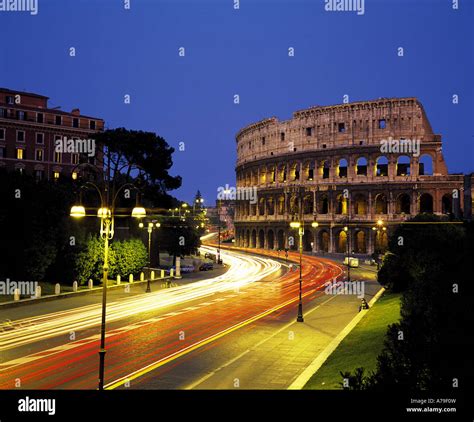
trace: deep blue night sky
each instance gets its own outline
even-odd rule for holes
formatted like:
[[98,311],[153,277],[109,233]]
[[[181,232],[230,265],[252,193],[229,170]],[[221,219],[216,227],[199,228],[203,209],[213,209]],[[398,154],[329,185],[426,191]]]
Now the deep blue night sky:
[[[51,97],[50,106],[61,106],[66,112],[78,106],[84,114],[105,118],[108,128],[121,127],[153,131],[164,137],[175,149],[182,140],[186,148],[184,152],[175,152],[172,173],[183,176],[183,187],[171,194],[190,201],[198,188],[210,205],[215,199],[217,186],[235,183],[235,134],[243,126],[266,117],[290,118],[293,111],[311,106],[341,103],[345,93],[354,101],[388,97],[416,96],[422,101],[435,132],[443,135],[445,157],[450,172],[474,172],[474,96],[472,80],[474,75],[474,1],[459,0],[459,10],[451,9],[452,0],[365,0],[365,14],[324,12],[324,0],[240,0],[240,10],[234,10],[233,0],[131,0],[131,10],[124,10],[122,0],[39,0],[39,15],[0,12],[0,86],[39,93]],[[177,56],[181,45],[187,50],[185,58]],[[124,105],[124,94],[131,94],[131,105]],[[452,94],[459,94],[459,105],[452,105]],[[404,47],[405,57],[397,57],[397,47]],[[233,94],[240,94],[240,105],[233,104]],[[76,47],[76,57],[69,57],[69,47]],[[288,57],[288,47],[295,47],[295,57]]]

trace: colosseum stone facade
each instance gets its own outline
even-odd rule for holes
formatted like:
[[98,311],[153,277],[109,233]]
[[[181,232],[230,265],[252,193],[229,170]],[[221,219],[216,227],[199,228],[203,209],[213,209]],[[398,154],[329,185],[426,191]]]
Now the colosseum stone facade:
[[[421,103],[415,98],[385,98],[377,100],[351,103],[332,106],[317,106],[295,112],[291,120],[281,121],[274,117],[251,124],[237,132],[237,158],[236,173],[238,189],[257,189],[257,201],[237,201],[235,213],[236,242],[237,246],[276,249],[296,247],[289,239],[298,238],[288,224],[293,220],[304,221],[303,246],[305,251],[339,253],[369,254],[386,248],[388,234],[395,225],[419,213],[432,213],[450,218],[460,215],[464,202],[462,193],[464,180],[463,174],[449,174],[443,157],[441,136],[434,133]],[[409,150],[418,139],[419,151]],[[389,150],[385,149],[387,140],[392,140]]]

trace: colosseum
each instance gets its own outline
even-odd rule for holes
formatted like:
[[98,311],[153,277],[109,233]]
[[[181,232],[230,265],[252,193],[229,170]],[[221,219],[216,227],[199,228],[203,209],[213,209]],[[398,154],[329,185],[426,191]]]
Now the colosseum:
[[[289,222],[296,220],[304,225],[303,245],[304,251],[339,253],[370,254],[386,249],[389,232],[398,224],[420,213],[431,213],[451,219],[461,216],[464,202],[463,192],[467,178],[463,174],[449,174],[443,157],[441,136],[434,133],[421,103],[415,98],[383,98],[376,100],[350,103],[332,106],[316,106],[293,113],[293,119],[281,121],[274,117],[251,124],[236,133],[237,155],[236,174],[238,190],[257,189],[257,201],[237,201],[235,212],[236,245],[244,247],[261,247],[271,249],[295,248],[298,244],[288,240],[296,238]],[[407,150],[406,146],[415,145],[418,140],[419,150]],[[387,151],[387,140],[393,141]]]

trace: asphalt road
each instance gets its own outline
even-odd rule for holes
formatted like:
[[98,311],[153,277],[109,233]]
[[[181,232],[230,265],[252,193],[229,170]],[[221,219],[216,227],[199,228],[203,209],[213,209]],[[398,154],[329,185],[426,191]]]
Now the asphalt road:
[[[353,295],[327,295],[321,290],[325,282],[335,277],[344,278],[343,269],[333,261],[305,256],[303,266],[303,293],[306,318],[304,323],[294,323],[298,294],[298,268],[283,274],[280,265],[276,261],[244,255],[236,251],[223,252],[224,263],[229,259],[231,264],[227,277],[211,281],[194,283],[168,290],[118,299],[109,305],[106,347],[106,388],[286,388],[291,382],[343,328],[357,312],[360,300]],[[0,333],[0,388],[55,389],[95,389],[97,384],[99,336],[98,331],[99,304],[92,304],[37,317],[27,317],[18,323],[14,333]],[[379,288],[375,283],[366,283],[367,299]],[[297,254],[290,253],[290,259],[297,260]],[[353,280],[358,275],[352,270]]]

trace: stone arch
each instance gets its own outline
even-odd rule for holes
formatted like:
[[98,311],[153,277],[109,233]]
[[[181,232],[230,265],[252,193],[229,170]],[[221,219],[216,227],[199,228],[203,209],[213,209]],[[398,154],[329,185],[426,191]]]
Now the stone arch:
[[336,196],[336,206],[335,213],[338,214],[347,214],[348,210],[347,208],[348,204],[348,202],[347,197],[346,199],[342,193]]
[[290,169],[290,179],[291,181],[295,181],[300,180],[300,173],[299,169],[300,169],[299,163],[292,163]]
[[287,168],[286,164],[284,164],[278,167],[278,182],[283,183],[287,181]]
[[367,213],[367,204],[366,197],[362,194],[359,193],[354,196],[353,200],[353,204],[354,214],[357,215],[366,215]]
[[272,229],[269,229],[267,233],[267,245],[268,249],[273,250],[275,245],[274,244],[274,233]]
[[304,232],[302,241],[303,243],[303,250],[306,251],[312,251],[313,235],[312,231],[308,229],[305,229]]
[[337,174],[339,178],[346,178],[348,174],[348,162],[345,158],[341,158],[338,163]]
[[258,233],[258,243],[257,247],[262,248],[264,248],[265,242],[265,233],[263,229],[260,229]]
[[387,214],[388,212],[388,203],[386,195],[384,193],[380,193],[375,196],[374,204],[374,208],[375,214]]
[[367,176],[367,171],[368,163],[366,158],[364,157],[360,157],[357,159],[356,166],[356,175],[361,176]]
[[427,193],[423,193],[420,197],[420,213],[433,213],[433,198],[431,194]]
[[447,193],[442,196],[441,205],[442,213],[445,214],[451,214],[453,209],[453,207],[452,194]]
[[275,211],[274,202],[274,200],[272,196],[269,196],[267,199],[267,204],[266,202],[267,210],[267,214],[270,215],[274,215]]
[[267,168],[268,169],[267,178],[267,183],[275,183],[276,181],[276,166],[274,165],[272,165]]
[[347,242],[348,238],[347,233],[343,230],[341,230],[337,233],[336,238],[336,252],[339,253],[347,253]]
[[388,176],[388,160],[386,156],[378,156],[376,160],[376,164],[374,170],[374,175],[377,177],[384,177]]
[[312,194],[308,194],[304,196],[303,203],[303,213],[306,214],[313,214],[313,196]]
[[318,236],[319,250],[323,252],[327,252],[329,251],[329,247],[330,237],[329,232],[324,229],[319,231]]
[[260,168],[260,184],[266,184],[267,173],[267,169],[264,165],[264,167]]
[[325,193],[321,194],[318,194],[317,199],[317,212],[320,214],[328,214],[329,210],[329,202],[328,195]]
[[281,250],[285,248],[285,237],[284,230],[280,229],[277,233],[277,248]]
[[411,203],[410,196],[406,193],[403,193],[399,194],[396,200],[396,213],[399,214],[410,214],[411,212]]
[[262,216],[265,214],[265,198],[260,198],[258,204],[258,213],[261,217]]
[[320,166],[318,170],[319,176],[322,179],[328,179],[330,174],[330,165],[328,161],[327,160],[323,160],[320,164]]
[[424,154],[420,156],[418,165],[419,169],[419,175],[433,175],[433,159],[430,154]]
[[354,236],[354,252],[357,253],[365,254],[367,251],[366,232],[363,230],[356,230]]
[[290,198],[290,214],[293,215],[299,215],[299,204],[298,197],[295,195]]
[[257,237],[257,233],[255,229],[253,229],[251,233],[250,246],[252,248],[256,248]]
[[308,163],[307,171],[306,172],[307,180],[309,181],[313,181],[315,176],[315,165],[313,161],[312,161]]
[[396,175],[399,176],[407,176],[411,174],[411,161],[409,157],[405,155],[402,155],[398,157],[397,162],[397,167]]
[[376,234],[375,243],[375,251],[381,253],[379,252],[384,252],[388,247],[388,235],[386,230],[377,230]]

